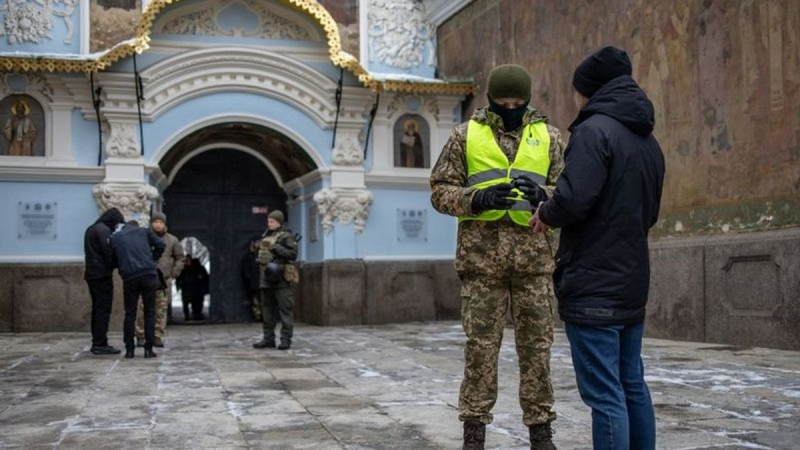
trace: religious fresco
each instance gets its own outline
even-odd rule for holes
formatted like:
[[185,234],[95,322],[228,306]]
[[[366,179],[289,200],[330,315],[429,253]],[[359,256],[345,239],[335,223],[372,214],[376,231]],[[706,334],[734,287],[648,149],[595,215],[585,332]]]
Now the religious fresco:
[[136,37],[137,30],[141,16],[142,8],[141,0],[91,0],[90,15],[91,28],[90,43],[90,52],[98,52],[107,50],[122,42]]
[[414,114],[405,114],[399,118],[395,124],[394,131],[395,153],[395,167],[412,168],[426,168],[430,167],[430,159],[429,155],[430,145],[430,130],[427,122],[422,116]]
[[358,58],[360,53],[359,14],[358,0],[318,0],[318,3],[325,7],[337,23],[339,31],[342,46],[342,50]]
[[37,100],[27,95],[9,95],[0,102],[0,127],[2,132],[0,138],[0,156],[36,156],[41,157],[45,156],[45,123],[44,110]]

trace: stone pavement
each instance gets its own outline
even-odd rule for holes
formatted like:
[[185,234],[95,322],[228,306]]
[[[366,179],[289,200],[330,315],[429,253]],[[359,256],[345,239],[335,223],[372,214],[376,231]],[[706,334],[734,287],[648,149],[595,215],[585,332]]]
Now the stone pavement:
[[[88,353],[89,333],[0,334],[0,448],[128,449],[241,448],[458,449],[461,430],[456,409],[458,388],[461,377],[463,332],[456,322],[437,323],[337,328],[297,327],[295,346],[290,352],[251,349],[259,333],[259,325],[171,326],[167,344],[156,360],[144,360],[140,348],[134,361],[116,357],[96,357]],[[645,341],[646,367],[658,419],[659,449],[729,448],[800,449],[800,353],[654,340]],[[590,415],[577,395],[566,336],[557,331],[552,367],[559,419],[554,423],[559,449],[590,448]],[[487,448],[528,448],[517,399],[517,375],[512,330],[507,330],[501,355],[501,390],[494,424],[489,428]],[[121,335],[112,333],[112,343],[121,343]]]

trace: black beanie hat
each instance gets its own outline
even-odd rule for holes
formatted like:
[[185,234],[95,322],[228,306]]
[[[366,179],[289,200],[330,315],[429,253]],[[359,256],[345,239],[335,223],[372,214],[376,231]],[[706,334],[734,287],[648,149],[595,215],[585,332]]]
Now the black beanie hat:
[[580,64],[575,71],[573,79],[573,85],[576,90],[583,95],[588,98],[592,97],[600,88],[608,82],[620,76],[632,74],[632,65],[627,53],[623,50],[611,46],[607,46],[591,55],[582,62]]
[[525,68],[519,65],[511,64],[507,64],[496,67],[490,72],[488,80],[488,94],[492,99],[513,98],[518,98],[528,102],[531,97],[531,89],[532,83],[530,74]]

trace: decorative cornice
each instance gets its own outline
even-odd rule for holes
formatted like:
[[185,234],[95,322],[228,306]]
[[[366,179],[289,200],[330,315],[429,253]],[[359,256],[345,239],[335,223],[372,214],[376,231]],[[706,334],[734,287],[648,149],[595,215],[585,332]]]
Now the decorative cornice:
[[429,20],[437,27],[442,24],[472,2],[474,0],[424,0],[425,7]]
[[330,169],[317,169],[302,176],[289,181],[284,184],[284,189],[287,193],[291,193],[317,182],[330,179]]
[[[471,83],[430,82],[425,80],[403,81],[379,81],[363,67],[356,57],[342,50],[338,26],[328,11],[315,0],[277,0],[282,3],[308,16],[323,28],[327,40],[329,59],[333,65],[349,71],[363,86],[375,91],[393,91],[423,94],[438,93],[452,95],[466,95],[475,92],[475,86]],[[151,34],[155,18],[169,4],[178,3],[182,0],[152,0],[143,14],[135,38],[121,43],[98,56],[74,57],[65,58],[30,56],[0,56],[0,71],[19,72],[82,72],[86,73],[103,71],[115,63],[136,53],[140,54],[150,48]]]
[[2,157],[0,160],[0,181],[23,182],[62,182],[85,183],[96,183],[102,181],[105,175],[105,168],[99,167],[48,166],[45,164],[30,164],[30,157],[19,157],[27,160],[24,165],[22,163],[11,165],[6,159],[14,157]]
[[375,172],[365,175],[365,182],[367,186],[393,187],[406,188],[412,188],[426,190],[430,190],[430,169],[400,169],[393,172],[380,173]]

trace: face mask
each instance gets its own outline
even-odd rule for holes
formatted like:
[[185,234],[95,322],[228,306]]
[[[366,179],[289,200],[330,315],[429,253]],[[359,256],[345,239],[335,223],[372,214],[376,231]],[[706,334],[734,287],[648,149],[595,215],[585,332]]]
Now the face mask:
[[496,103],[489,97],[489,110],[501,117],[505,131],[511,131],[515,130],[521,126],[525,114],[528,106],[528,101],[523,105],[513,109],[506,108]]

